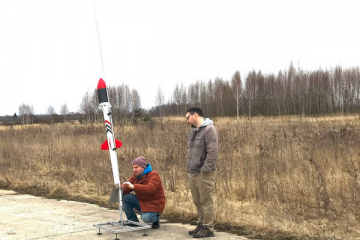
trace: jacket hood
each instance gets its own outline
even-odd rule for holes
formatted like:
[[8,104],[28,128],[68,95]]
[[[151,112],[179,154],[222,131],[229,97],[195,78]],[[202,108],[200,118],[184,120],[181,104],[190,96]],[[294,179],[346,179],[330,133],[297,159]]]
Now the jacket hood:
[[211,119],[207,118],[205,118],[203,124],[198,128],[201,128],[209,125],[213,125],[213,121]]

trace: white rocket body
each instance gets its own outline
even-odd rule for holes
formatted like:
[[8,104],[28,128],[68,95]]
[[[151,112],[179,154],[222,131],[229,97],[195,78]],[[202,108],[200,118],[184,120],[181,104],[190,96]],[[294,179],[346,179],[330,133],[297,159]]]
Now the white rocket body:
[[100,78],[97,89],[98,93],[99,101],[99,108],[102,110],[103,114],[105,127],[106,131],[107,139],[101,146],[102,151],[103,150],[109,150],[112,169],[113,174],[114,184],[120,184],[119,170],[118,165],[116,149],[120,147],[121,147],[122,143],[116,139],[115,140],[112,122],[111,111],[110,109],[111,107],[110,103],[108,99],[106,87],[104,80]]

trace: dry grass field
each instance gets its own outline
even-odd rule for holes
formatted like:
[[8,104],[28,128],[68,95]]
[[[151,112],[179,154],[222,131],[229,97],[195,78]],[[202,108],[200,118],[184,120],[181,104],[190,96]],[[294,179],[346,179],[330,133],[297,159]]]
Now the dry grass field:
[[[306,239],[311,238],[322,239],[353,239],[360,235],[360,181],[359,177],[360,159],[360,116],[341,116],[310,118],[291,117],[258,118],[221,118],[213,119],[219,133],[220,151],[218,162],[216,193],[216,228],[230,230],[241,235],[251,235],[268,239]],[[0,129],[0,187],[49,197],[87,201],[106,206],[113,184],[110,161],[108,151],[100,151],[100,146],[105,139],[105,131],[103,124],[59,124],[53,125],[21,126],[12,129],[8,127]],[[193,220],[195,211],[187,184],[186,163],[187,140],[190,129],[183,118],[163,118],[128,126],[114,126],[116,138],[123,142],[123,146],[118,151],[118,158],[122,183],[131,175],[131,160],[142,155],[146,157],[154,169],[160,173],[166,191],[167,203],[164,215],[170,219],[184,222]]]

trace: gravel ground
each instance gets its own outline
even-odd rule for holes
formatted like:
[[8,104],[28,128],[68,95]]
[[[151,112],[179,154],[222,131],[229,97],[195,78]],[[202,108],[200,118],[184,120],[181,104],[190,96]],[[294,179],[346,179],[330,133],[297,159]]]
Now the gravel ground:
[[[15,193],[17,192],[6,190],[0,190],[0,240],[27,239],[27,240],[36,239],[51,239],[62,240],[79,239],[90,240],[94,239],[101,240],[110,240],[116,238],[116,234],[107,232],[107,230],[101,229],[102,235],[96,235],[100,230],[92,225],[111,221],[112,219],[119,220],[119,215],[115,211],[100,207],[96,205],[78,202],[50,199]],[[155,230],[151,229],[146,230],[147,236],[143,236],[144,230],[121,233],[117,233],[117,238],[121,240],[136,239],[152,240],[179,239],[194,239],[187,232],[195,227],[188,224],[166,223],[161,220],[160,229]],[[223,232],[215,232],[215,237],[209,239],[230,240],[240,239],[245,240],[246,238]]]

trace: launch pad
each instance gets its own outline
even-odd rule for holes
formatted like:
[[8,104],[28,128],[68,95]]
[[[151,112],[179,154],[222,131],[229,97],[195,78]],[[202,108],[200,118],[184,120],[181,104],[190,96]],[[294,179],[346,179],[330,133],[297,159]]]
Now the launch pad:
[[116,234],[116,236],[115,240],[119,240],[117,236],[118,233],[121,233],[133,231],[144,230],[144,232],[143,236],[148,236],[145,232],[146,229],[150,229],[151,225],[145,223],[141,223],[128,220],[124,220],[122,221],[114,222],[110,222],[98,224],[94,224],[93,226],[99,228],[99,231],[98,235],[103,235],[100,231],[100,229],[103,229],[115,234]]
[[102,229],[108,231],[109,233],[113,233],[117,235],[116,236],[115,240],[119,240],[117,236],[118,233],[122,233],[126,232],[144,230],[144,232],[143,236],[147,236],[146,232],[146,229],[150,229],[151,225],[146,223],[142,223],[129,220],[123,220],[122,201],[121,202],[122,196],[122,188],[118,187],[112,190],[111,195],[109,201],[109,203],[114,203],[119,202],[119,207],[115,215],[119,214],[120,218],[120,221],[113,221],[113,220],[106,223],[104,223],[94,224],[93,226],[98,228],[99,230],[98,235],[102,235],[101,231],[100,230]]

